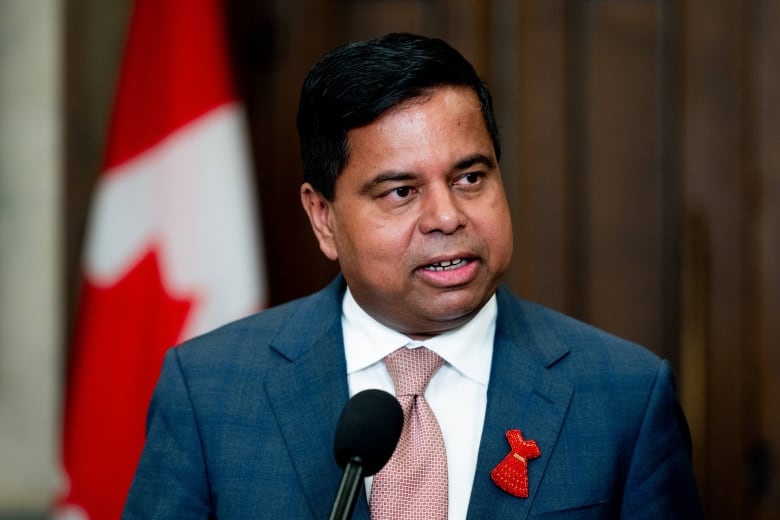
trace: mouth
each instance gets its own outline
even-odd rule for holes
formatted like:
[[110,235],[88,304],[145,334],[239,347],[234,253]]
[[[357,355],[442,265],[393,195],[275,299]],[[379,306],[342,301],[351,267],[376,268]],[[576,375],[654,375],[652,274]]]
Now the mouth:
[[423,270],[428,271],[438,272],[455,270],[466,265],[472,261],[465,258],[457,258],[452,260],[446,260],[427,265],[423,267]]

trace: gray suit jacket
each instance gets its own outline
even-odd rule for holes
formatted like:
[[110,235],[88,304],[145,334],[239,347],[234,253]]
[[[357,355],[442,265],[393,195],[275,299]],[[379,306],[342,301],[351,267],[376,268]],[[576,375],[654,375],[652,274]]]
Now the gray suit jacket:
[[[498,318],[484,427],[468,515],[469,519],[536,518],[697,518],[701,516],[690,460],[690,437],[675,394],[669,365],[648,351],[552,311],[520,300],[501,287],[498,292]],[[149,410],[146,443],[125,508],[123,518],[328,518],[342,474],[332,455],[333,436],[340,412],[348,397],[340,315],[345,284],[341,276],[319,293],[263,312],[221,328],[169,351]],[[520,499],[501,490],[490,478],[490,471],[510,452],[505,432],[516,428],[539,445],[541,456],[528,462],[530,497]],[[370,518],[364,492],[360,494],[354,515],[357,520]]]

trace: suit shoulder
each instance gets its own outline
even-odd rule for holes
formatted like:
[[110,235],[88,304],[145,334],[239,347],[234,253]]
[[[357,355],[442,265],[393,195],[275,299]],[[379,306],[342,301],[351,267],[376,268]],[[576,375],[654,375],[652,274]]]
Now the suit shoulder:
[[305,342],[332,323],[340,316],[340,288],[335,282],[324,289],[316,293],[260,311],[251,315],[226,324],[206,333],[191,339],[175,347],[176,355],[185,363],[207,363],[223,362],[238,363],[249,361],[256,363],[269,353],[269,347],[278,342],[282,343],[292,341]]
[[547,307],[527,301],[512,294],[507,290],[501,290],[499,312],[506,314],[499,319],[510,335],[520,338],[522,343],[538,350],[538,354],[546,364],[551,366],[559,361],[565,366],[569,366],[580,373],[595,372],[602,374],[610,372],[634,375],[638,373],[655,374],[662,360],[659,356],[647,348],[633,341],[619,337],[611,333]]

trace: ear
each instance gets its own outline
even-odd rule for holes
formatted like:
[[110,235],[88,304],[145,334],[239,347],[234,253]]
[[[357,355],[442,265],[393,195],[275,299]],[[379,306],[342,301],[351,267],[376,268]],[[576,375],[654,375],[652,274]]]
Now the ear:
[[332,202],[328,200],[318,192],[308,183],[304,183],[301,187],[300,194],[303,207],[307,214],[314,233],[318,241],[321,250],[329,260],[337,260],[338,256],[335,241],[332,219],[333,213]]

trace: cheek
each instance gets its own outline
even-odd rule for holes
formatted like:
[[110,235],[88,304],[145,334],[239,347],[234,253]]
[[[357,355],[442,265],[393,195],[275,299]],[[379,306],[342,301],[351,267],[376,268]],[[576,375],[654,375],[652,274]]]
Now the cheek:
[[390,269],[401,264],[403,255],[407,248],[405,244],[406,228],[403,224],[387,219],[372,219],[356,215],[350,219],[348,227],[341,227],[337,236],[339,252],[342,261],[348,261],[352,264],[371,264],[362,266],[377,271]]
[[500,249],[499,257],[500,270],[506,270],[509,266],[513,251],[513,235],[511,225],[511,223],[504,228],[504,232],[498,237],[498,239],[502,245]]
[[497,264],[505,267],[509,262],[511,258],[513,246],[513,236],[511,218],[508,209],[505,204],[497,203],[498,212],[493,208],[488,212],[482,216],[481,224],[479,228],[490,251],[492,260]]

